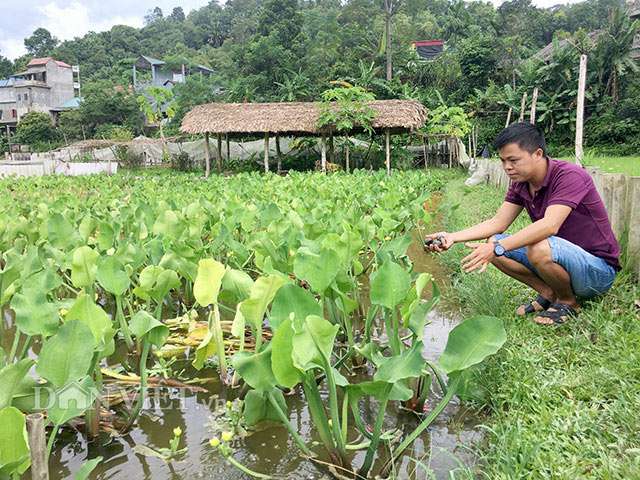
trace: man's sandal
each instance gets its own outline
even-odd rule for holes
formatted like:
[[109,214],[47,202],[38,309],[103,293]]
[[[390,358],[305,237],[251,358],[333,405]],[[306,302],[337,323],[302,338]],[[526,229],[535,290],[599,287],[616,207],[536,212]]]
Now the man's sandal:
[[[555,302],[551,302],[547,310],[539,313],[536,318],[538,317],[551,319],[554,323],[549,323],[535,322],[535,318],[533,322],[543,325],[561,324],[567,322],[569,318],[577,316],[579,312],[567,305]],[[550,311],[549,309],[554,309],[554,311]]]
[[[522,305],[524,307],[524,311],[523,315],[532,313],[541,312],[545,310],[550,306],[552,302],[539,294],[534,300],[526,303]],[[537,303],[543,308],[540,311],[536,310],[534,306],[533,307],[533,302]]]

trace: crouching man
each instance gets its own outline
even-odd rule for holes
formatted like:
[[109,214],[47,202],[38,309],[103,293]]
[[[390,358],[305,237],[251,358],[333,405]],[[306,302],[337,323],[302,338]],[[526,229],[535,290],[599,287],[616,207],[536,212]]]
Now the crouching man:
[[[538,127],[529,123],[517,123],[506,128],[496,137],[493,146],[498,152],[504,170],[512,181],[503,203],[492,219],[455,233],[441,232],[429,235],[427,239],[443,238],[428,247],[436,251],[448,250],[455,243],[487,239],[482,243],[465,243],[473,251],[462,260],[464,271],[483,273],[490,262],[506,274],[533,288],[540,295],[516,309],[519,315],[535,314],[534,321],[540,324],[563,323],[581,311],[576,297],[590,298],[608,291],[621,267],[619,261],[620,248],[614,236],[604,205],[589,174],[573,163],[550,159],[547,155],[544,135]],[[501,234],[512,224],[524,207],[533,222],[513,235]]]

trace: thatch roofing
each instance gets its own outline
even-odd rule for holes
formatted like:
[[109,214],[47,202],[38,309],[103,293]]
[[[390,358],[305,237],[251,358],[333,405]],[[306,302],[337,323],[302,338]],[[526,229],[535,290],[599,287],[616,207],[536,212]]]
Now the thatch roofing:
[[158,144],[174,141],[182,137],[177,136],[175,137],[166,137],[165,140],[158,138],[137,137],[129,141],[118,141],[106,139],[94,139],[79,141],[72,144],[68,147],[62,147],[65,148],[84,149],[101,148],[106,148],[114,146],[134,146]]
[[[332,133],[336,130],[330,124],[320,129],[317,125],[321,104],[312,102],[284,102],[282,103],[214,103],[195,106],[184,118],[180,130],[185,133],[192,134],[212,133],[239,134],[276,133],[294,135],[315,135]],[[427,109],[419,102],[400,100],[379,100],[368,103],[377,113],[371,125],[376,130],[390,129],[394,133],[410,131],[420,128],[427,117]]]
[[[546,46],[533,55],[537,57],[546,62],[548,62],[554,52],[555,48],[554,43],[552,42]],[[587,33],[587,37],[596,44],[599,42],[600,36],[606,32],[602,29],[598,29]],[[562,47],[571,39],[563,39],[557,41],[558,49]]]

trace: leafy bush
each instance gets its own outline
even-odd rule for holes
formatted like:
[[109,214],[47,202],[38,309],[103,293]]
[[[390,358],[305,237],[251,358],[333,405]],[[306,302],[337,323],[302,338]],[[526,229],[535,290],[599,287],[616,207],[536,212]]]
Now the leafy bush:
[[191,158],[187,152],[182,152],[171,157],[171,167],[176,170],[184,172],[188,172],[192,171],[196,169],[196,164],[195,160]]
[[17,124],[17,134],[19,142],[34,146],[39,143],[44,144],[48,146],[48,142],[54,142],[57,138],[57,134],[52,120],[50,116],[41,112],[31,111],[24,116]]

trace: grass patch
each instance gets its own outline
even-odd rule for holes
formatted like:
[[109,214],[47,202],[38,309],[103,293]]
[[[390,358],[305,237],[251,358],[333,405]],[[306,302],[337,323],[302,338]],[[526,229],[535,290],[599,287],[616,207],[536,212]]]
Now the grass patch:
[[[519,317],[513,313],[519,304],[534,297],[534,291],[505,276],[492,266],[483,274],[464,274],[459,267],[460,260],[469,250],[457,244],[442,257],[451,267],[456,277],[455,294],[459,295],[466,315],[487,314],[499,316],[505,323],[508,339],[502,351],[488,361],[478,376],[478,384],[486,394],[492,414],[486,428],[485,442],[479,447],[478,477],[493,479],[545,478],[564,479],[640,479],[640,366],[640,311],[633,303],[640,295],[636,279],[624,271],[619,275],[613,287],[603,298],[582,304],[583,312],[564,326],[546,327],[534,324],[531,316]],[[452,232],[491,217],[503,200],[505,192],[488,186],[464,187],[462,179],[450,182],[445,198],[445,206],[461,202],[466,207],[458,209],[444,220],[446,229]],[[530,222],[524,213],[513,223],[511,233]]]
[[[584,165],[599,167],[603,173],[624,173],[633,176],[640,176],[640,156],[615,157],[603,156],[604,157],[586,155],[583,160]],[[565,157],[560,159],[575,163],[575,157]]]

